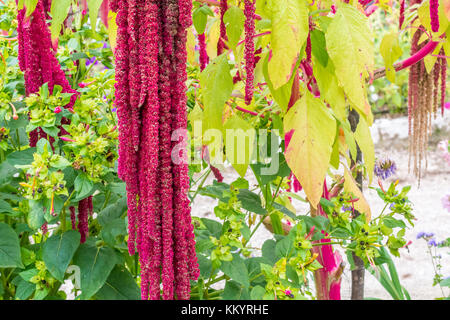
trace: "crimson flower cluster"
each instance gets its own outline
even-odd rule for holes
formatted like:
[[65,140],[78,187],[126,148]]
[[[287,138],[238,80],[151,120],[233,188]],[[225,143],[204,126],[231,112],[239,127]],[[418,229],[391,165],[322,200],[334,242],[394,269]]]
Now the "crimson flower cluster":
[[248,106],[251,102],[253,97],[254,87],[254,78],[255,56],[255,47],[254,43],[255,31],[255,0],[245,0],[244,14],[246,18],[244,27],[245,31],[245,47],[244,56],[246,64],[245,68],[247,77],[246,79],[245,96],[245,102]]
[[439,18],[438,14],[439,4],[439,0],[430,0],[430,12],[431,24],[431,28],[433,32],[438,32],[439,28]]
[[[188,0],[116,0],[110,2],[110,8],[117,13],[117,46],[114,53],[116,62],[116,104],[119,123],[119,149],[118,172],[119,177],[126,182],[127,192],[129,240],[129,251],[132,256],[138,251],[141,268],[141,295],[143,300],[175,299],[184,300],[190,298],[190,280],[196,280],[199,275],[193,228],[191,221],[189,200],[187,196],[189,186],[188,167],[185,161],[172,161],[171,155],[180,149],[175,158],[184,160],[187,141],[184,130],[187,126],[186,91],[185,82],[187,78],[186,67],[187,54],[186,49],[187,29],[191,24],[191,10],[192,2]],[[181,141],[172,141],[172,133],[182,128]]]
[[[50,5],[50,1],[39,0],[34,11],[30,17],[26,17],[26,8],[20,10],[18,14],[18,34],[19,52],[18,56],[20,69],[24,72],[26,95],[38,92],[40,87],[47,82],[51,93],[55,84],[63,88],[62,92],[67,93],[74,93],[69,104],[64,108],[71,108],[77,98],[76,91],[72,89],[63,72],[52,48],[51,37],[49,29],[46,23],[46,17],[47,11]],[[47,137],[46,133],[39,128],[30,133],[30,146],[34,147],[39,139]],[[69,120],[63,119],[61,124],[67,124]],[[61,126],[61,135],[67,134]]]

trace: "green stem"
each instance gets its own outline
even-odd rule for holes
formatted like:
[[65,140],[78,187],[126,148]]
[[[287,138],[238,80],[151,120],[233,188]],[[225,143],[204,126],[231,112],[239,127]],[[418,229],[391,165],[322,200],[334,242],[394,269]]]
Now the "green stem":
[[229,280],[230,278],[228,276],[224,275],[221,276],[215,279],[208,281],[205,285],[205,287],[208,287],[214,284],[223,280]]
[[200,184],[197,188],[192,198],[191,197],[191,202],[193,202],[196,197],[201,189],[202,189],[205,182],[211,172],[211,169],[208,169],[208,171],[206,175],[204,177]]

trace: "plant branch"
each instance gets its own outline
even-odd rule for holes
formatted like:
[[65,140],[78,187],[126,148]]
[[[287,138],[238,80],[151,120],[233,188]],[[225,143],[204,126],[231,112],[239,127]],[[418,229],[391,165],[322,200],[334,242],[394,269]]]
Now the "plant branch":
[[[421,61],[428,55],[434,51],[437,46],[439,42],[433,41],[430,40],[425,46],[413,55],[406,59],[402,61],[397,63],[393,66],[396,72],[400,71],[409,67]],[[375,71],[372,80],[375,80],[386,76],[386,68],[380,68]]]

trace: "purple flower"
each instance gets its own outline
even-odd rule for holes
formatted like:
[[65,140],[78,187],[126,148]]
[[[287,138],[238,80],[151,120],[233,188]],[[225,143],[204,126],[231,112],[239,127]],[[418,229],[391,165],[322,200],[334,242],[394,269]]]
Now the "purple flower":
[[425,237],[428,238],[434,237],[436,235],[433,233],[425,233]]
[[449,194],[445,196],[441,199],[441,200],[443,208],[450,212],[450,194]]
[[342,206],[341,210],[345,212],[346,211],[352,211],[353,210],[352,207],[348,206]]
[[93,63],[95,65],[99,64],[98,63],[97,59],[95,58],[97,57],[93,57],[91,58],[86,60],[86,66],[88,66]]
[[424,237],[426,233],[424,232],[419,232],[416,237],[416,239],[419,239]]
[[380,160],[375,164],[374,171],[375,175],[381,179],[384,180],[386,179],[395,173],[397,169],[395,162],[389,159],[384,159],[386,160]]
[[429,246],[433,246],[436,247],[437,245],[436,240],[434,239],[429,240],[427,243]]

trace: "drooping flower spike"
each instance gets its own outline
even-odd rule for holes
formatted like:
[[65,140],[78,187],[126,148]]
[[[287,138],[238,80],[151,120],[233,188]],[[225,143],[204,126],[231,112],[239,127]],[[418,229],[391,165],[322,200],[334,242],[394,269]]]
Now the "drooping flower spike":
[[254,43],[255,31],[255,0],[244,0],[244,6],[245,4],[244,13],[246,18],[244,27],[245,31],[245,45],[244,54],[246,75],[245,98],[245,102],[248,106],[251,102],[253,97],[254,87],[254,79],[255,57],[255,47]]
[[[110,1],[110,8],[117,12],[118,37],[115,51],[116,67],[116,104],[119,123],[119,158],[118,163],[119,177],[126,182],[128,203],[129,251],[131,255],[138,253],[141,270],[141,296],[143,300],[176,299],[190,299],[190,279],[197,279],[199,272],[195,252],[195,242],[187,194],[189,187],[188,169],[184,151],[173,157],[174,149],[185,150],[187,140],[184,131],[187,125],[187,117],[185,88],[187,55],[186,51],[187,29],[191,24],[191,0],[167,0],[155,1],[133,0]],[[172,141],[173,135],[180,133],[181,141]]]

